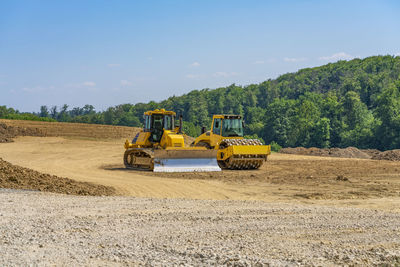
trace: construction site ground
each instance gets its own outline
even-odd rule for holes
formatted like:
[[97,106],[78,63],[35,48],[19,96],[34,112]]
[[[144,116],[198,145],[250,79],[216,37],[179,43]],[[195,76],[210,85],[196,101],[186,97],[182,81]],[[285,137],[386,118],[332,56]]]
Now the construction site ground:
[[94,183],[114,187],[118,194],[130,196],[166,198],[257,200],[312,203],[360,206],[400,211],[400,162],[392,161],[307,156],[273,153],[269,158],[268,162],[258,170],[244,171],[225,170],[221,172],[191,173],[155,173],[147,171],[126,170],[122,162],[123,147],[124,139],[104,140],[91,140],[67,137],[16,137],[14,142],[1,144],[0,157],[13,164],[29,168],[40,172],[69,178],[77,181]]
[[[199,235],[199,240],[191,245],[197,254],[188,253],[185,241],[177,248],[169,241],[163,244],[154,243],[157,248],[170,256],[172,261],[192,264],[209,263],[221,263],[235,257],[251,263],[294,264],[320,264],[324,265],[396,263],[400,262],[400,161],[375,160],[367,159],[312,156],[274,153],[259,170],[197,173],[157,173],[124,169],[122,162],[124,137],[132,139],[138,128],[74,124],[9,121],[0,122],[17,127],[39,129],[39,136],[23,136],[13,137],[14,142],[0,144],[0,158],[12,164],[57,177],[66,177],[78,182],[87,182],[116,189],[113,194],[127,197],[102,197],[100,201],[90,196],[80,197],[88,200],[75,200],[80,203],[74,211],[74,200],[64,200],[66,196],[28,194],[22,195],[18,193],[0,191],[0,195],[7,196],[16,205],[26,205],[17,202],[35,200],[40,206],[41,200],[56,203],[62,200],[67,202],[66,213],[75,215],[78,219],[84,216],[90,226],[98,219],[101,225],[104,221],[91,214],[104,207],[110,207],[107,213],[116,225],[121,216],[126,216],[123,205],[130,201],[139,205],[144,201],[151,213],[156,212],[161,219],[164,215],[175,223],[181,215],[183,220],[189,218],[189,222],[179,226],[190,232],[189,239],[193,239],[196,231],[209,231]],[[210,241],[210,250],[219,244],[218,235],[228,238],[228,231],[219,229],[216,220],[220,221],[222,226],[233,229],[237,246],[228,242],[229,253],[215,248],[211,257],[200,251]],[[180,239],[178,230],[172,230],[166,223],[151,221],[152,228],[144,228],[150,232],[159,227],[171,232],[170,237]],[[238,230],[250,219],[257,221],[257,228],[251,228],[247,234]],[[138,253],[125,258],[124,263],[147,263],[144,259],[138,260]],[[253,242],[261,242],[258,246],[279,248],[274,255],[270,250],[266,255],[266,249],[255,250]],[[141,222],[148,219],[147,211],[139,206],[137,215]],[[106,262],[118,262],[106,253],[102,258],[98,248],[95,256]],[[221,207],[221,214],[212,216],[204,206]],[[313,247],[324,246],[329,243],[328,248],[317,255],[311,253]],[[2,211],[10,221],[15,207]],[[344,251],[340,239],[341,235],[350,240]],[[104,252],[110,250],[108,241],[103,239]],[[11,248],[0,241],[0,252]],[[11,226],[0,225],[0,233],[4,233]],[[119,246],[127,249],[128,241],[120,240]],[[59,209],[58,204],[51,204],[48,209],[54,211]],[[204,223],[212,224],[217,228],[204,229]],[[124,217],[120,223],[129,228],[128,220]],[[127,213],[136,212],[129,205],[125,208]],[[141,230],[132,225],[131,235]],[[172,218],[167,209],[171,209],[178,215]],[[25,208],[25,215],[29,217],[31,207]],[[84,214],[85,202],[91,215]],[[76,263],[95,263],[80,259]],[[297,246],[290,240],[299,239]],[[151,250],[152,245],[146,243],[145,247]],[[97,230],[105,231],[106,227],[101,226]],[[179,212],[181,204],[185,216]],[[159,199],[171,199],[164,203]],[[243,249],[238,248],[241,239]],[[28,263],[20,260],[15,264]],[[269,224],[276,219],[278,224]],[[211,262],[200,261],[209,258]],[[113,215],[113,209],[119,213]],[[357,255],[362,256],[361,263]],[[274,213],[276,207],[280,212]],[[268,236],[264,231],[270,231]]]

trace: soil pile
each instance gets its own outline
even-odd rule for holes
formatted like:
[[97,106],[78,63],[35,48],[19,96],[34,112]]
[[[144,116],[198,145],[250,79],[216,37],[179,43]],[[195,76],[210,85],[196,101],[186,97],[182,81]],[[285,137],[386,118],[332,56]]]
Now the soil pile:
[[0,119],[0,123],[4,123],[6,125],[10,127],[17,127],[29,130],[30,129],[38,129],[48,137],[52,136],[71,137],[95,139],[116,139],[122,138],[132,140],[135,136],[140,130],[140,128],[123,126],[103,125],[93,124],[77,123],[55,122],[34,121],[16,120],[8,120]]
[[371,155],[365,152],[354,147],[340,148],[328,148],[324,149],[312,147],[311,148],[298,147],[294,148],[282,148],[279,153],[291,154],[304,155],[328,157],[352,158],[369,159],[373,158],[372,157]]
[[379,160],[385,160],[396,161],[400,161],[400,149],[396,149],[394,150],[390,150],[382,152],[379,153],[373,156],[372,159]]
[[354,147],[342,148],[334,148],[324,149],[312,147],[310,148],[299,147],[293,148],[281,148],[280,153],[288,154],[292,154],[312,156],[334,157],[345,158],[353,158],[368,159],[379,160],[400,161],[400,149],[390,150],[382,152],[376,149],[358,149]]
[[196,139],[192,137],[185,134],[184,135],[184,142],[186,147],[189,147],[195,140]]
[[45,136],[45,134],[40,129],[36,128],[29,128],[13,126],[8,125],[0,122],[0,143],[5,143],[14,141],[11,139],[17,136]]
[[23,189],[43,191],[75,195],[109,196],[117,194],[116,193],[115,189],[111,187],[84,182],[78,182],[67,178],[63,178],[52,175],[40,173],[30,169],[13,165],[5,161],[0,158],[0,188]]

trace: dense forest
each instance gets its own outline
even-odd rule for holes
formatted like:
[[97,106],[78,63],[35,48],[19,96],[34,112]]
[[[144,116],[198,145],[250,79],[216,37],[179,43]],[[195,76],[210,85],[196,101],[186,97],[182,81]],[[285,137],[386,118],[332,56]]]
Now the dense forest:
[[302,69],[295,73],[284,74],[277,78],[260,83],[243,86],[232,85],[212,90],[211,89],[195,90],[181,96],[172,96],[165,101],[133,104],[124,104],[109,108],[102,112],[96,112],[91,105],[69,109],[68,104],[59,108],[42,106],[39,113],[31,114],[23,114],[4,106],[0,107],[0,117],[15,119],[34,119],[118,125],[141,126],[144,111],[159,108],[173,110],[183,115],[185,132],[196,137],[200,132],[201,126],[210,126],[212,114],[243,114],[246,125],[245,133],[249,136],[261,138],[265,143],[275,142],[284,147],[302,146],[307,147],[340,147],[355,146],[359,148],[377,148],[382,150],[400,148],[400,57],[386,56],[374,56],[369,58],[337,62],[318,67]]

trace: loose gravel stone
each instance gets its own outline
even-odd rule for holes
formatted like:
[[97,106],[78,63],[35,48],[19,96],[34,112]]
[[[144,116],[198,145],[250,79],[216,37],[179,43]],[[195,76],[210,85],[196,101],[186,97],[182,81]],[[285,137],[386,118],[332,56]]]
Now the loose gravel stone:
[[343,208],[279,203],[275,204],[251,201],[220,201],[153,199],[126,197],[101,197],[71,196],[47,193],[0,189],[0,266],[53,265],[100,265],[125,266],[148,265],[156,266],[169,265],[286,266],[310,265],[315,266],[400,264],[400,214],[353,208]]

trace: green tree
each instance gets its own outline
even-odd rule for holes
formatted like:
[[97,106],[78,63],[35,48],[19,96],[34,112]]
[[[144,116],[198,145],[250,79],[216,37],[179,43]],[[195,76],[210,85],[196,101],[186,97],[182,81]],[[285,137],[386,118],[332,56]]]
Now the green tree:
[[262,137],[265,141],[267,143],[274,141],[286,147],[294,144],[296,140],[289,139],[293,136],[291,133],[293,129],[293,124],[292,120],[295,113],[295,107],[296,101],[292,100],[284,99],[275,99],[268,107],[265,116],[265,122],[264,135],[260,137]]
[[57,119],[58,114],[57,107],[58,106],[53,106],[50,110],[50,114],[53,119]]
[[348,91],[345,96],[342,103],[344,115],[343,117],[344,125],[345,125],[341,135],[342,139],[342,146],[356,146],[362,148],[368,148],[370,143],[372,142],[373,133],[373,129],[375,121],[371,111],[369,111],[366,105],[362,103],[358,94],[353,91]]
[[310,145],[323,148],[328,148],[330,145],[330,130],[331,132],[330,125],[330,120],[327,118],[322,118],[315,124],[313,132],[313,137]]
[[47,106],[41,106],[40,109],[40,117],[47,117],[49,116],[49,112]]
[[382,93],[378,96],[377,101],[378,106],[375,111],[376,116],[381,121],[376,131],[376,136],[379,142],[379,149],[389,149],[400,148],[400,81],[395,84],[390,85],[388,88],[384,89]]

